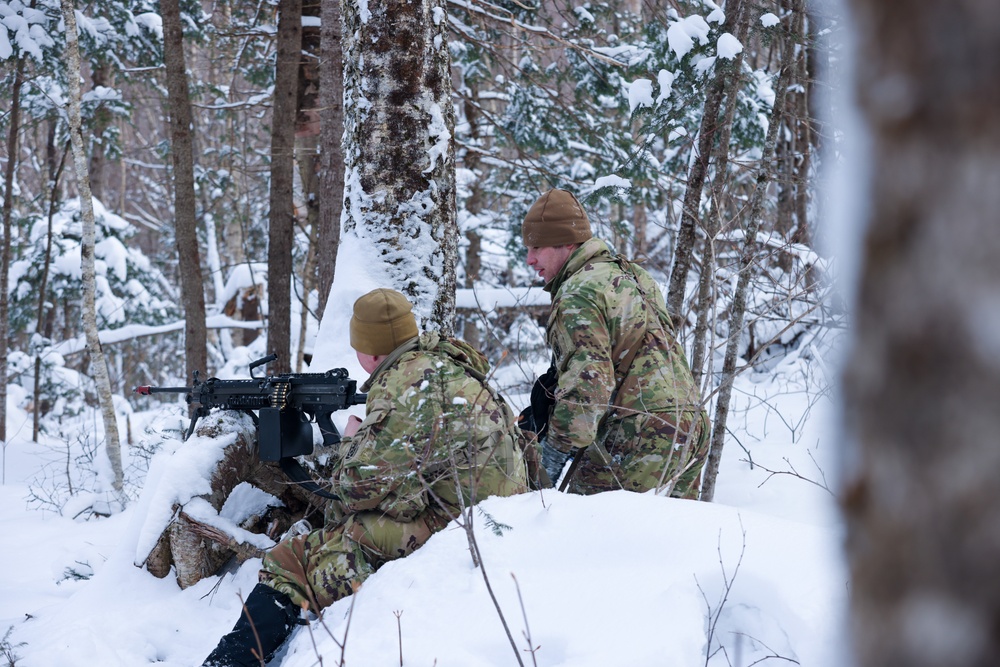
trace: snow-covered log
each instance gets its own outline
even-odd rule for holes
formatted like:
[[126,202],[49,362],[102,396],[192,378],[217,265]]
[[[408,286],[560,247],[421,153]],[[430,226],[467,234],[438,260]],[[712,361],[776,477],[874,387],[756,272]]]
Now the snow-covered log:
[[201,420],[191,438],[177,445],[171,455],[156,457],[144,494],[153,494],[147,499],[149,509],[136,546],[135,564],[161,579],[173,572],[182,589],[219,572],[231,559],[240,564],[248,559],[261,556],[276,543],[292,523],[322,510],[323,500],[290,483],[276,465],[260,462],[256,452],[256,428],[249,415],[232,411],[217,411]]

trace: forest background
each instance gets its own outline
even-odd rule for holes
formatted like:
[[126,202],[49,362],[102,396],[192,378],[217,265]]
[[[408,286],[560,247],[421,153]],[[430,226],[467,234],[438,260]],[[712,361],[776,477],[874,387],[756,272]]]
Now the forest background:
[[[525,3],[472,1],[367,2],[82,2],[0,1],[4,153],[0,301],[0,352],[9,380],[0,384],[0,436],[6,456],[8,405],[32,414],[32,440],[55,451],[66,466],[32,488],[33,505],[83,519],[120,511],[138,496],[117,446],[135,444],[129,414],[155,405],[129,393],[137,384],[186,385],[196,370],[204,376],[245,377],[248,362],[274,351],[270,371],[300,371],[342,339],[343,328],[323,316],[328,308],[345,311],[363,285],[389,285],[409,294],[425,327],[455,331],[511,371],[497,377],[503,392],[522,397],[545,360],[540,330],[545,304],[524,264],[517,228],[526,208],[545,188],[562,187],[578,192],[602,236],[657,276],[713,417],[712,450],[702,499],[712,499],[736,375],[773,369],[791,354],[823,362],[840,343],[849,305],[833,291],[834,263],[820,236],[827,203],[816,174],[839,159],[848,108],[825,88],[852,61],[845,22],[828,4],[803,2]],[[931,576],[930,597],[908,607],[903,563],[914,564],[915,579],[955,556],[927,546],[916,509],[947,515],[923,499],[944,497],[989,516],[993,506],[978,494],[988,422],[946,418],[960,475],[929,476],[894,443],[942,442],[932,407],[942,384],[977,403],[993,393],[972,391],[991,365],[975,362],[992,340],[959,324],[977,317],[930,317],[923,309],[951,314],[967,302],[950,291],[966,268],[974,285],[988,285],[992,271],[974,272],[997,236],[988,224],[995,169],[960,181],[993,140],[983,71],[996,63],[995,15],[973,3],[909,3],[890,17],[859,0],[854,5],[865,75],[857,78],[861,112],[878,150],[851,165],[862,186],[852,224],[864,219],[883,230],[858,261],[860,345],[846,377],[847,413],[863,447],[849,462],[843,508],[865,536],[891,525],[885,558],[858,570],[862,584],[892,571],[891,595],[874,584],[870,609],[900,611],[903,621],[860,624],[919,646],[907,610],[924,620],[959,609],[974,615],[992,609],[989,589],[956,597]],[[932,261],[938,278],[924,303],[906,298],[921,281],[920,245],[888,240],[941,238],[934,195],[952,185],[962,227],[951,226]],[[908,322],[949,324],[922,328],[921,354],[889,354]],[[993,635],[972,631],[946,638],[972,656]],[[981,569],[982,541],[966,564],[944,569],[961,578]],[[928,160],[913,161],[943,119],[949,122],[950,141],[926,143]],[[338,257],[366,258],[347,264],[364,278],[337,272]],[[895,259],[913,282],[875,279],[893,275]],[[941,654],[914,649],[909,665]],[[916,37],[943,48],[910,49]],[[941,346],[948,369],[929,362]]]
[[[825,135],[817,120],[818,68],[829,68],[837,57],[818,37],[837,26],[797,4],[768,6],[738,1],[725,13],[714,2],[648,6],[636,2],[596,6],[469,3],[388,5],[379,11],[335,3],[162,3],[82,3],[76,11],[81,59],[80,133],[95,213],[93,251],[87,250],[87,207],[81,210],[72,156],[63,8],[43,3],[4,2],[0,46],[8,82],[6,189],[0,322],[10,346],[0,350],[35,417],[33,432],[59,436],[64,421],[99,403],[150,404],[129,394],[134,385],[186,385],[196,370],[204,377],[242,375],[249,359],[277,353],[269,372],[305,371],[327,303],[346,309],[368,277],[336,275],[337,252],[372,252],[371,281],[409,294],[425,327],[458,333],[497,361],[505,351],[524,372],[513,382],[530,386],[541,350],[545,297],[532,290],[518,226],[528,206],[548,187],[570,188],[584,200],[600,236],[659,276],[707,401],[721,389],[726,405],[738,357],[743,371],[841,328],[840,314],[829,302],[828,263],[815,251],[818,154]],[[102,344],[87,340],[88,293]],[[112,461],[118,455],[114,420],[103,413]],[[93,286],[80,266],[94,257]],[[322,67],[343,58],[346,68]]]

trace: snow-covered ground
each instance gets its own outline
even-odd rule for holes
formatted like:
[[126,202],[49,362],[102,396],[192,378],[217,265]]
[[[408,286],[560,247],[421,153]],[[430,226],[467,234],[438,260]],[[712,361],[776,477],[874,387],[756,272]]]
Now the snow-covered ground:
[[[334,604],[319,621],[298,629],[273,664],[294,667],[344,665],[497,666],[748,666],[754,664],[799,664],[811,667],[846,665],[842,624],[848,582],[841,552],[842,531],[830,490],[835,488],[838,438],[829,397],[820,394],[816,383],[821,363],[792,354],[763,377],[747,375],[738,379],[727,442],[713,504],[618,492],[583,498],[549,491],[484,502],[474,521],[484,564],[474,568],[465,531],[452,525],[411,557],[385,565],[353,597]],[[181,590],[171,577],[158,579],[133,564],[137,548],[164,482],[152,476],[130,507],[107,518],[86,520],[28,507],[44,464],[51,480],[59,452],[30,441],[30,421],[12,405],[0,487],[0,639],[0,664],[20,667],[137,666],[153,663],[171,667],[197,666],[238,617],[241,600],[255,585],[259,561],[248,561],[239,570]],[[139,413],[131,415],[132,432],[141,433],[145,422],[163,415]],[[506,526],[496,534],[487,523]]]

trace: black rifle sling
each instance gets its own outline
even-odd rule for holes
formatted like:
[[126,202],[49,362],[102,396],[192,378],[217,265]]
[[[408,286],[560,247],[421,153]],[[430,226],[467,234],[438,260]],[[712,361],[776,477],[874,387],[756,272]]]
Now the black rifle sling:
[[307,490],[322,497],[333,500],[341,500],[338,496],[330,493],[320,487],[298,461],[291,457],[284,457],[279,460],[279,466],[289,480]]

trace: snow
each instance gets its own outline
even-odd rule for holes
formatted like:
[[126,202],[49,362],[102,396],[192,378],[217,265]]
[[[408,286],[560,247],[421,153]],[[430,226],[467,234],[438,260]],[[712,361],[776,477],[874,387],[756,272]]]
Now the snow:
[[626,84],[627,95],[629,102],[629,110],[630,114],[634,113],[637,108],[646,107],[651,107],[654,103],[652,95],[653,86],[652,81],[645,79],[638,79],[630,84]]
[[480,309],[487,314],[498,308],[528,306],[547,306],[551,301],[551,296],[540,287],[510,288],[490,288],[460,289],[456,291],[456,308]]
[[615,187],[619,192],[629,190],[632,184],[629,180],[616,175],[608,175],[596,179],[593,188],[594,190],[606,187]]
[[[393,665],[404,655],[405,664],[483,666],[519,664],[487,589],[486,576],[523,662],[541,667],[746,665],[772,654],[811,667],[845,665],[841,621],[846,602],[847,578],[841,553],[842,532],[828,485],[833,484],[837,444],[830,423],[832,401],[814,395],[825,368],[813,355],[792,354],[766,376],[740,376],[731,414],[732,439],[727,442],[713,504],[617,491],[587,498],[548,491],[485,500],[472,518],[483,566],[474,567],[465,532],[454,523],[410,557],[384,565],[353,597],[334,603],[320,620],[297,630],[272,665],[312,667],[321,653],[325,664],[339,664],[344,636],[346,665]],[[32,481],[44,463],[43,447],[30,442],[30,417],[10,402],[8,432],[15,434],[4,448],[0,508],[5,533],[16,537],[17,547],[0,550],[0,571],[6,572],[0,597],[0,637],[11,627],[7,640],[19,667],[136,666],[188,667],[199,664],[240,614],[240,601],[256,584],[259,560],[181,591],[171,576],[161,580],[136,566],[166,521],[172,504],[205,491],[197,481],[226,440],[197,438],[184,443],[166,433],[136,502],[106,519],[85,521],[26,507]],[[243,491],[219,516],[206,504],[188,503],[203,518],[229,527],[236,518],[269,502],[251,491]],[[374,279],[360,271],[357,287],[340,286],[327,312],[346,313],[353,294],[365,292]],[[130,417],[136,433],[164,415],[137,412]],[[320,328],[327,335],[344,331],[344,317],[327,317]],[[326,339],[322,356],[330,362],[347,343]],[[345,258],[344,266],[359,272],[364,262]],[[517,407],[525,396],[510,396]]]
[[703,44],[707,42],[710,29],[705,19],[698,15],[692,15],[672,23],[668,29],[667,34],[669,49],[674,52],[678,59],[683,58],[694,46],[696,40]]
[[761,25],[766,28],[771,27],[780,23],[780,19],[774,14],[770,12],[765,12],[760,18]]
[[659,70],[657,77],[661,92],[656,101],[656,105],[658,105],[665,101],[670,95],[675,77],[674,73],[667,70]]
[[22,53],[29,55],[38,63],[43,63],[43,48],[53,46],[54,42],[45,30],[48,20],[45,13],[15,0],[11,2],[0,4],[0,61],[10,58],[15,53],[13,48],[15,44]]
[[429,158],[429,166],[421,173],[429,173],[435,170],[439,158],[443,164],[447,161],[449,148],[451,144],[452,137],[441,108],[437,103],[430,103],[427,111],[431,120],[428,130],[429,139],[433,142],[428,152]]
[[718,57],[731,60],[743,50],[743,46],[735,36],[729,33],[723,33],[717,41],[717,51]]

